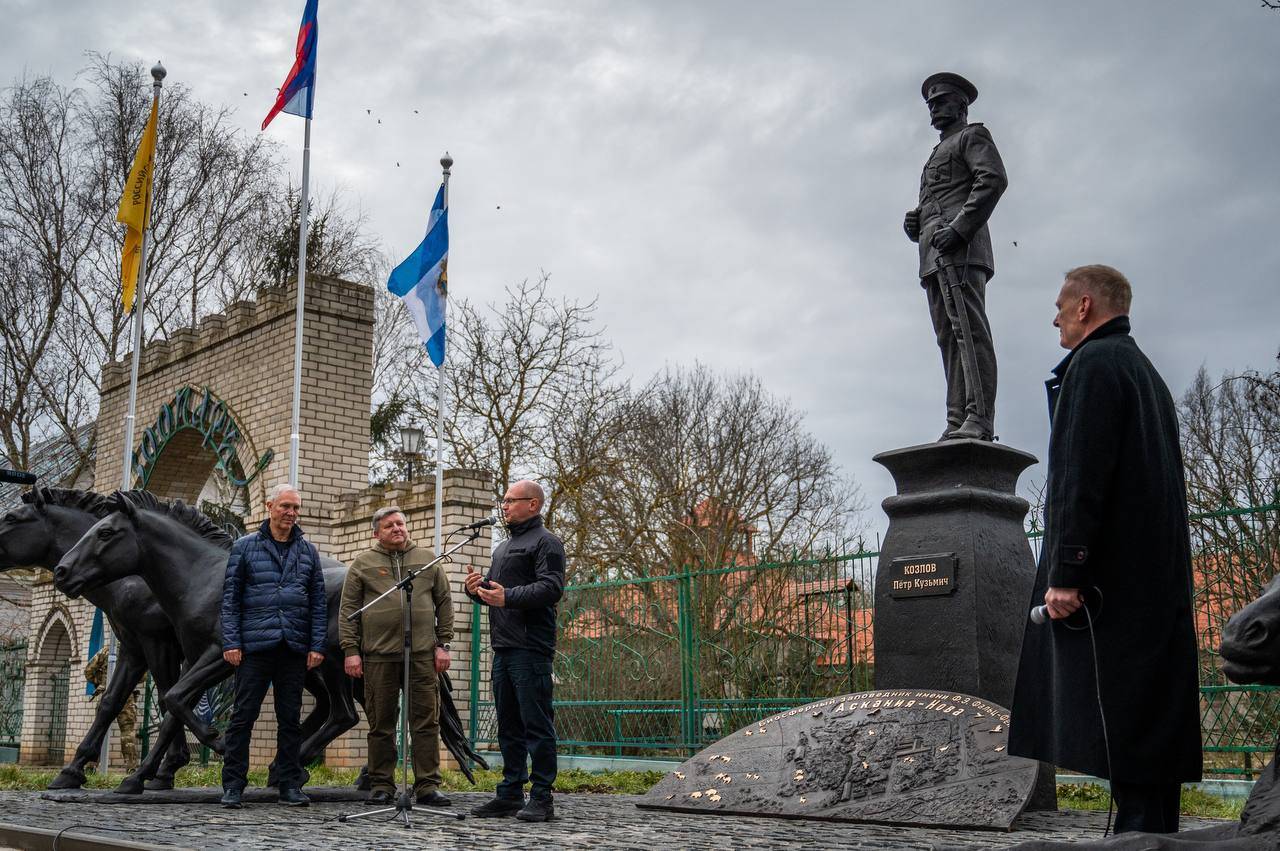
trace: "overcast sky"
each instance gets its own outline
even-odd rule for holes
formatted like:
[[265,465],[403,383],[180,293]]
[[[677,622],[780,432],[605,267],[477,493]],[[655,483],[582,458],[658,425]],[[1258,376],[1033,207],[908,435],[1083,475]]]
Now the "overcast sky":
[[[488,302],[512,283],[548,271],[557,294],[599,300],[599,315],[632,374],[642,380],[668,363],[752,372],[806,413],[809,426],[865,489],[873,530],[885,526],[878,504],[893,482],[870,458],[879,451],[933,440],[944,426],[941,364],[916,276],[916,247],[901,233],[902,214],[915,204],[920,170],[936,139],[918,90],[923,77],[938,69],[962,72],[980,89],[969,119],[986,123],[1001,151],[1011,183],[990,222],[998,268],[987,293],[1000,370],[997,428],[1001,441],[1043,458],[1048,437],[1043,379],[1063,354],[1049,320],[1065,268],[1105,262],[1124,270],[1134,284],[1133,333],[1178,396],[1202,364],[1212,373],[1272,365],[1280,339],[1280,165],[1280,14],[1256,0],[1105,2],[539,2],[534,0],[321,2],[318,77],[312,156],[313,187],[344,189],[397,261],[420,239],[446,148],[452,155],[450,284],[453,295]],[[290,65],[303,1],[166,3],[0,0],[6,32],[0,79],[45,72],[69,83],[89,50],[166,64],[170,77],[209,103],[231,105],[246,131],[255,133]],[[300,172],[303,123],[285,114],[268,129]],[[1043,464],[1023,480],[1043,479]]]

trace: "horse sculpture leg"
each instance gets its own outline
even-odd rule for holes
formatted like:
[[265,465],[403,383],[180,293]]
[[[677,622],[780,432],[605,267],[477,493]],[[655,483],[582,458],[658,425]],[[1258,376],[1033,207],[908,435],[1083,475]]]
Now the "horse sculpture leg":
[[323,754],[325,748],[335,739],[354,726],[358,721],[350,681],[345,672],[343,661],[338,655],[330,653],[316,670],[320,673],[329,696],[330,710],[326,715],[324,724],[302,743],[300,751],[302,764],[306,766]]
[[[175,776],[178,770],[190,762],[191,756],[185,734],[175,735],[169,746],[165,750],[165,756],[157,771],[156,776],[145,783],[145,788],[150,791],[163,791],[173,789]],[[152,654],[155,658],[149,664],[156,687],[158,696],[162,700],[178,680],[185,669],[180,665],[181,654],[174,650],[166,648],[162,653]]]
[[85,781],[84,767],[88,763],[98,761],[106,734],[123,708],[130,694],[141,680],[146,670],[146,666],[134,647],[126,648],[123,643],[119,647],[116,667],[109,682],[101,691],[92,724],[76,750],[72,759],[49,784],[48,789],[69,789],[80,788]]
[[175,737],[182,734],[184,725],[193,730],[202,742],[221,754],[226,749],[214,730],[195,716],[193,708],[202,693],[231,674],[234,668],[224,661],[218,648],[212,648],[201,655],[169,690],[161,701],[167,714],[160,728],[156,745],[136,770],[122,781],[115,791],[122,794],[140,794],[144,789],[144,784],[155,777],[170,745]]

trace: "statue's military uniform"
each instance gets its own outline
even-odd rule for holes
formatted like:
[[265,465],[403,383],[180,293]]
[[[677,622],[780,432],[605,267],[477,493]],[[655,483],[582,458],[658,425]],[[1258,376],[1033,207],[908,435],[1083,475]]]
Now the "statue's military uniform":
[[[136,733],[138,716],[135,696],[131,693],[117,717],[116,721],[120,736],[121,752],[126,769],[132,770],[139,765],[139,753]],[[84,670],[85,680],[95,686],[94,698],[106,687],[108,672],[108,651],[104,647],[89,661]]]
[[[935,333],[941,351],[947,385],[947,437],[978,436],[988,440],[992,437],[997,378],[997,368],[990,328],[985,309],[985,286],[994,273],[994,257],[987,222],[1008,183],[1004,167],[991,135],[981,123],[969,123],[948,129],[932,152],[921,173],[918,215],[919,277],[926,292]],[[943,255],[945,263],[954,268],[957,281],[963,277],[964,285],[953,290],[956,311],[965,310],[971,337],[979,389],[966,386],[962,345],[956,329],[964,326],[959,317],[949,315],[937,269],[939,251],[931,244],[935,234],[948,225],[965,243]],[[957,92],[971,102],[976,96],[976,89],[957,75],[943,73],[927,79],[922,93],[927,101],[946,93]],[[950,434],[963,425],[966,432]]]
[[[919,276],[923,281],[936,273],[937,250],[931,246],[931,237],[940,226],[949,224],[967,243],[969,269],[985,270],[988,280],[994,273],[994,256],[987,222],[1008,182],[1001,158],[989,131],[980,123],[971,123],[938,142],[921,174],[919,202],[920,222],[919,254],[920,258]],[[949,260],[957,265],[965,263],[964,250]]]

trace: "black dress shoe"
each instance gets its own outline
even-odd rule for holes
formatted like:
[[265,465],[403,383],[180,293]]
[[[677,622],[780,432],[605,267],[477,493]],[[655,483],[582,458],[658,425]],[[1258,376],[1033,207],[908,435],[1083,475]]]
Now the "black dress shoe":
[[222,807],[230,809],[240,809],[243,807],[241,790],[229,788],[225,789],[220,801]]
[[299,807],[308,806],[311,800],[299,788],[282,788],[279,793],[277,803],[292,806]]
[[392,803],[393,798],[392,793],[385,790],[375,790],[367,797],[366,802],[370,804],[381,805],[387,805]]
[[435,807],[447,807],[451,806],[451,800],[447,797],[437,790],[433,790],[425,793],[420,793],[416,795],[416,804]]

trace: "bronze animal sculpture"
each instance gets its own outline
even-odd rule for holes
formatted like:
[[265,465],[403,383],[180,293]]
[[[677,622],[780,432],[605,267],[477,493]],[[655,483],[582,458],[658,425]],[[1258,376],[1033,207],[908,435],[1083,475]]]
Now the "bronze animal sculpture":
[[[194,713],[194,704],[206,689],[229,676],[234,669],[222,659],[220,615],[223,580],[231,538],[203,515],[179,501],[162,502],[148,493],[117,493],[111,498],[117,511],[95,524],[55,568],[55,584],[71,597],[122,576],[137,574],[147,583],[174,625],[190,666],[162,701],[167,716],[160,729],[156,750],[116,790],[123,793],[139,793],[158,765],[157,752],[186,725],[202,742],[221,754],[224,746],[219,734]],[[323,559],[328,607],[328,650],[324,664],[311,673],[322,681],[312,725],[304,723],[303,764],[317,759],[327,745],[357,722],[355,703],[360,696],[358,685],[345,675],[338,639],[337,616],[346,567],[331,559]],[[462,735],[457,713],[446,688],[441,689],[442,739],[469,777],[468,761],[484,764]],[[169,569],[174,564],[184,565],[182,570]]]
[[[85,781],[84,765],[98,760],[105,735],[145,673],[149,670],[162,696],[179,678],[182,655],[173,629],[147,585],[138,577],[127,577],[87,591],[86,599],[104,612],[117,638],[117,661],[114,674],[98,700],[93,722],[71,759],[49,785],[50,790],[80,788]],[[0,570],[38,566],[51,570],[93,524],[115,509],[109,501],[94,492],[51,488],[37,488],[23,494],[23,504],[0,516]],[[172,789],[174,773],[191,760],[185,737],[175,738],[148,789]]]
[[[73,598],[95,587],[129,575],[138,575],[149,586],[174,627],[189,667],[161,700],[166,716],[158,734],[157,747],[116,790],[122,793],[139,793],[160,765],[157,753],[186,726],[204,744],[220,754],[224,749],[220,734],[193,710],[201,694],[234,672],[221,656],[220,605],[223,579],[231,537],[197,511],[178,500],[166,503],[145,492],[117,493],[111,497],[116,511],[97,522],[61,560],[54,572],[56,586]],[[304,765],[318,757],[326,745],[358,721],[349,679],[345,675],[336,642],[336,621],[329,617],[333,648],[319,669],[329,704],[319,726],[306,734],[301,751]],[[326,589],[335,611],[346,569],[332,561],[325,569]]]

